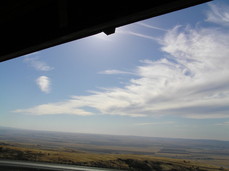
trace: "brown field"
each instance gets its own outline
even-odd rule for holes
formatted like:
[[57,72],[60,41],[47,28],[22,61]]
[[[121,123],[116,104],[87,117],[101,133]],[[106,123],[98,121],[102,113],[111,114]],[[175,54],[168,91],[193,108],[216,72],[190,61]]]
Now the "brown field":
[[16,160],[31,161],[66,164],[86,166],[105,168],[110,168],[126,170],[141,171],[153,170],[162,171],[218,171],[222,170],[229,171],[229,142],[210,140],[190,140],[180,139],[158,138],[141,137],[121,136],[99,135],[87,134],[65,133],[35,131],[13,130],[4,129],[0,131],[0,159]]
[[32,148],[20,147],[23,145],[18,146],[14,144],[7,144],[3,145],[0,145],[0,158],[3,159],[21,160],[32,161],[47,162],[52,163],[71,164],[76,165],[97,167],[130,170],[148,170],[169,171],[175,170],[180,171],[218,171],[222,170],[229,171],[229,169],[195,161],[189,160],[174,159],[170,158],[149,156],[149,155],[122,154],[106,154],[90,153],[81,151],[67,150],[69,149],[63,150],[47,150],[36,148]]

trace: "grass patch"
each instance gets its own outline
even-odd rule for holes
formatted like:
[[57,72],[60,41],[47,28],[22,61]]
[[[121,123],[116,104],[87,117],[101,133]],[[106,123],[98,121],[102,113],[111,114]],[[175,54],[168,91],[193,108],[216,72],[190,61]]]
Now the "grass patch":
[[68,164],[72,164],[77,165],[98,167],[119,169],[134,170],[145,170],[170,171],[174,170],[179,171],[221,171],[219,170],[229,171],[229,169],[224,169],[224,168],[206,164],[195,161],[189,160],[174,159],[170,158],[149,156],[149,155],[124,154],[106,154],[90,153],[82,151],[78,151],[70,150],[63,149],[63,151],[59,149],[57,150],[46,150],[38,148],[29,148],[18,146],[11,144],[6,144],[4,145],[0,145],[0,158],[5,159],[22,160],[33,161],[46,162]]

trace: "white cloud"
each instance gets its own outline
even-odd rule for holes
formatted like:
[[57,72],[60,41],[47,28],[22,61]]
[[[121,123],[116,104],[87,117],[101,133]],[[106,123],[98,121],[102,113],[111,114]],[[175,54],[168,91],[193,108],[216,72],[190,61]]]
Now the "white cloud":
[[[135,117],[150,116],[174,115],[183,117],[196,119],[219,118],[229,118],[229,55],[229,34],[219,29],[211,28],[191,28],[190,26],[184,27],[179,26],[167,31],[164,37],[159,42],[161,45],[161,50],[167,55],[156,61],[150,60],[143,60],[141,65],[136,67],[134,73],[139,77],[128,80],[128,84],[123,88],[107,88],[102,91],[98,91],[94,92],[90,95],[80,96],[74,96],[70,99],[60,103],[46,104],[23,110],[16,110],[16,112],[21,112],[26,111],[32,114],[36,111],[36,114],[58,114],[58,112],[71,114],[82,113],[82,115],[91,114],[86,108],[88,107],[96,109],[99,113],[104,114],[130,116]],[[123,71],[115,70],[102,71],[106,74],[124,74]],[[129,32],[129,34],[155,40],[153,37],[138,33]],[[39,84],[41,89],[45,90],[47,86],[47,79],[43,79]],[[46,109],[45,113],[43,109]]]
[[211,22],[218,24],[229,26],[229,6],[224,4],[218,5],[212,3],[210,4],[209,4],[211,11],[210,9],[207,13],[207,17],[206,21]]
[[117,30],[117,33],[125,34],[135,36],[142,38],[149,39],[150,40],[159,41],[160,39],[156,37],[144,34],[133,31],[121,30]]
[[225,121],[225,122],[215,124],[215,125],[220,126],[229,126],[229,121]]
[[72,105],[70,101],[66,101],[68,102],[56,103],[54,103],[39,105],[38,106],[26,109],[19,109],[14,111],[14,112],[21,113],[26,113],[34,115],[42,115],[59,114],[65,114],[78,115],[85,116],[90,115],[94,115],[90,112],[88,112],[81,109],[76,108],[76,104]]
[[165,31],[165,32],[169,30],[162,28],[154,26],[147,24],[146,24],[142,22],[137,22],[139,23],[135,23],[137,24],[147,28],[155,29],[156,30]]
[[105,70],[98,73],[101,74],[105,74],[110,75],[119,74],[123,74],[134,75],[134,73],[125,71],[117,70]]
[[54,69],[54,68],[49,66],[49,65],[44,62],[39,60],[37,57],[27,57],[23,60],[30,65],[32,67],[39,71],[50,71]]
[[173,121],[165,121],[163,122],[147,122],[137,123],[134,125],[138,126],[142,126],[155,125],[166,125],[175,124],[175,122]]
[[42,92],[49,93],[50,91],[50,81],[49,77],[45,76],[41,76],[37,78],[36,81],[37,84]]

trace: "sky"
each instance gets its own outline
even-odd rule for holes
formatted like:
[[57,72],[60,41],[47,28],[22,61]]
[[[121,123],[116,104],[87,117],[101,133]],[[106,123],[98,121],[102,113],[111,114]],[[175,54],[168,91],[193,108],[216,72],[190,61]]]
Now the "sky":
[[141,21],[132,24],[117,28],[114,34],[107,36],[102,33],[60,45],[0,63],[0,126],[27,129],[87,133],[157,137],[185,138],[206,139],[229,140],[229,0],[216,0],[211,2]]

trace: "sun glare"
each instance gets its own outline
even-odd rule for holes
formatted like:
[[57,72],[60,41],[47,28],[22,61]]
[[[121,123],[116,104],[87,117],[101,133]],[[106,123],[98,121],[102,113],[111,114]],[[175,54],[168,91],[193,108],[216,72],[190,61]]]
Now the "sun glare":
[[109,39],[111,35],[107,35],[103,32],[96,34],[94,37],[99,39],[108,41],[111,39]]

